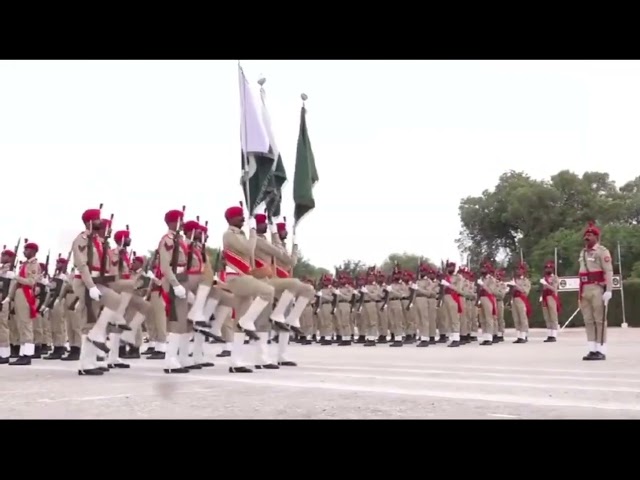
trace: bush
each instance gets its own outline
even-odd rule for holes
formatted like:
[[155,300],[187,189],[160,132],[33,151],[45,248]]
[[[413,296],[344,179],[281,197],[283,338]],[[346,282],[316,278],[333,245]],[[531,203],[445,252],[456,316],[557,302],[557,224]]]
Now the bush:
[[[640,279],[630,279],[623,282],[627,324],[631,327],[640,327]],[[560,328],[578,308],[578,292],[565,292],[560,294],[561,311],[559,317]],[[614,290],[608,309],[608,326],[620,327],[623,321],[621,294],[621,290]],[[542,304],[539,300],[540,292],[533,287],[529,297],[532,309],[532,315],[529,321],[530,328],[546,328],[542,311]],[[582,315],[579,311],[566,328],[583,327],[584,323]],[[513,328],[513,321],[510,308],[505,313],[505,322],[508,328]]]

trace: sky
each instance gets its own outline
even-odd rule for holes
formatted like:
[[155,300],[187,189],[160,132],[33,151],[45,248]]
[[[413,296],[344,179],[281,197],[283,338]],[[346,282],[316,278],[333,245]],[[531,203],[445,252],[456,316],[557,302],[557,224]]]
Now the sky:
[[[389,253],[412,252],[438,262],[442,259],[462,260],[454,242],[461,228],[457,209],[462,198],[493,188],[501,174],[510,169],[524,171],[536,178],[546,178],[562,169],[608,171],[619,185],[638,176],[637,161],[640,156],[640,61],[265,61],[241,61],[244,72],[257,94],[259,77],[266,77],[265,91],[272,127],[288,175],[283,204],[284,215],[293,218],[292,188],[302,93],[307,93],[307,121],[320,179],[314,190],[316,208],[299,224],[296,240],[304,256],[316,265],[330,269],[347,258],[380,265]],[[0,148],[3,206],[0,210],[1,242],[12,248],[19,236],[40,244],[42,261],[48,249],[66,256],[74,237],[82,230],[81,212],[103,203],[105,216],[114,213],[114,229],[130,226],[133,246],[139,253],[155,248],[166,229],[162,217],[167,210],[187,206],[187,219],[209,220],[211,247],[219,247],[225,229],[224,210],[242,200],[240,156],[240,106],[237,61],[0,61]]]

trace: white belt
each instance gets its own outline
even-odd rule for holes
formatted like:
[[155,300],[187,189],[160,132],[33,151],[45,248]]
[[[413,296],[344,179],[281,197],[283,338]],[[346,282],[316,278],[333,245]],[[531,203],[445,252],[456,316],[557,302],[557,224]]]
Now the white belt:
[[176,269],[176,273],[180,274],[185,272],[186,271],[186,267],[177,267]]
[[100,272],[98,271],[91,271],[91,277],[98,277],[100,276]]

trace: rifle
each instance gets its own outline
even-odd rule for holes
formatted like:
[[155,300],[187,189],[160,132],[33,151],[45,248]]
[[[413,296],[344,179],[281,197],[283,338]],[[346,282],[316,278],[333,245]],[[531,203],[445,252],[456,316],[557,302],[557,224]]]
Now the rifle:
[[[332,309],[331,310],[331,315],[335,315],[336,309],[337,309],[338,299],[338,294],[337,292],[332,294],[333,295],[331,305]],[[335,267],[335,272],[334,281],[338,282],[337,281],[338,273],[338,269],[336,268]]]
[[[0,278],[2,297],[3,300],[7,298],[10,292],[11,280],[7,278],[1,277]],[[21,238],[19,238],[16,244],[14,252],[15,254],[11,262],[10,266],[9,271],[13,271],[15,270],[19,247],[21,242]],[[0,311],[2,311],[3,306],[0,302]],[[6,245],[3,246],[3,252],[6,248]]]
[[[40,312],[46,301],[48,294],[48,287],[38,281],[37,288],[38,291],[37,296],[38,303],[36,308],[38,312]],[[46,257],[45,263],[45,267],[43,275],[43,278],[49,278],[48,270],[49,266],[50,258],[50,250],[49,250]]]
[[[321,305],[322,301],[322,297],[317,295],[316,294],[315,301],[313,307],[313,315],[317,315]],[[321,289],[322,283],[322,277],[321,277],[319,278],[318,278],[314,286],[315,291],[317,292],[320,287]]]
[[[358,300],[358,304],[357,311],[358,313],[362,311],[363,306],[365,298],[366,293],[362,291],[360,291],[360,296]],[[364,285],[360,288],[362,289],[363,287],[366,291],[366,285]]]
[[[143,284],[140,288],[143,289],[148,289],[144,297],[146,301],[149,301],[153,286],[153,280],[145,276],[141,276]],[[156,260],[159,254],[159,250],[157,248],[154,253],[147,259],[143,268],[143,272],[147,273]]]
[[[177,273],[182,236],[180,232],[182,225],[186,206],[183,205],[182,210],[182,215],[179,220],[174,237],[174,246],[170,263],[171,269],[174,275],[179,282],[185,281],[188,277],[187,273],[179,274]],[[170,303],[169,321],[178,321],[176,306],[176,297],[174,288],[171,286],[169,291]]]
[[[410,287],[410,293],[406,308],[406,311],[410,311],[415,299],[417,291],[417,289],[413,288]],[[416,282],[420,277],[420,268],[422,264],[422,258],[421,256],[416,269]]]
[[[130,241],[129,236],[123,240],[123,244],[121,248],[119,248],[118,253],[118,274],[121,278],[123,273],[124,267],[124,257],[126,253],[126,248],[130,245]],[[126,231],[129,232],[129,225],[126,225]]]
[[[56,300],[60,297],[63,289],[64,281],[60,278],[58,276],[62,271],[58,261],[62,257],[60,253],[58,257],[52,278],[50,278],[50,283],[53,283],[53,287],[49,289],[44,304],[44,309],[52,309],[54,305]],[[68,265],[72,252],[71,250],[68,255],[66,265]]]

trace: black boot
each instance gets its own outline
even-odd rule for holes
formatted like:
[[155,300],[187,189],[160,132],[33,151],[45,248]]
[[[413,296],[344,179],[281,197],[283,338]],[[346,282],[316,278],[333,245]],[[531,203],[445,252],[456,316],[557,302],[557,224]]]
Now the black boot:
[[52,352],[42,358],[45,360],[58,360],[62,359],[64,354],[66,351],[65,347],[61,346],[55,346]]
[[80,357],[80,347],[75,346],[71,346],[69,351],[67,355],[62,357],[61,360],[64,361],[79,361]]
[[120,355],[119,354],[120,358],[127,359],[139,359],[141,358],[140,351],[139,347],[129,347],[129,350],[124,354],[126,355]]
[[447,336],[444,334],[440,334],[439,339],[438,338],[437,343],[447,343]]
[[17,365],[21,366],[26,365],[31,365],[31,356],[21,355],[16,359],[12,362],[9,363],[10,367],[12,365]]
[[30,357],[33,359],[40,359],[42,356],[42,348],[40,344],[36,344],[34,347],[34,354]]
[[17,358],[21,355],[19,353],[20,351],[20,345],[11,345],[10,348],[10,358]]

